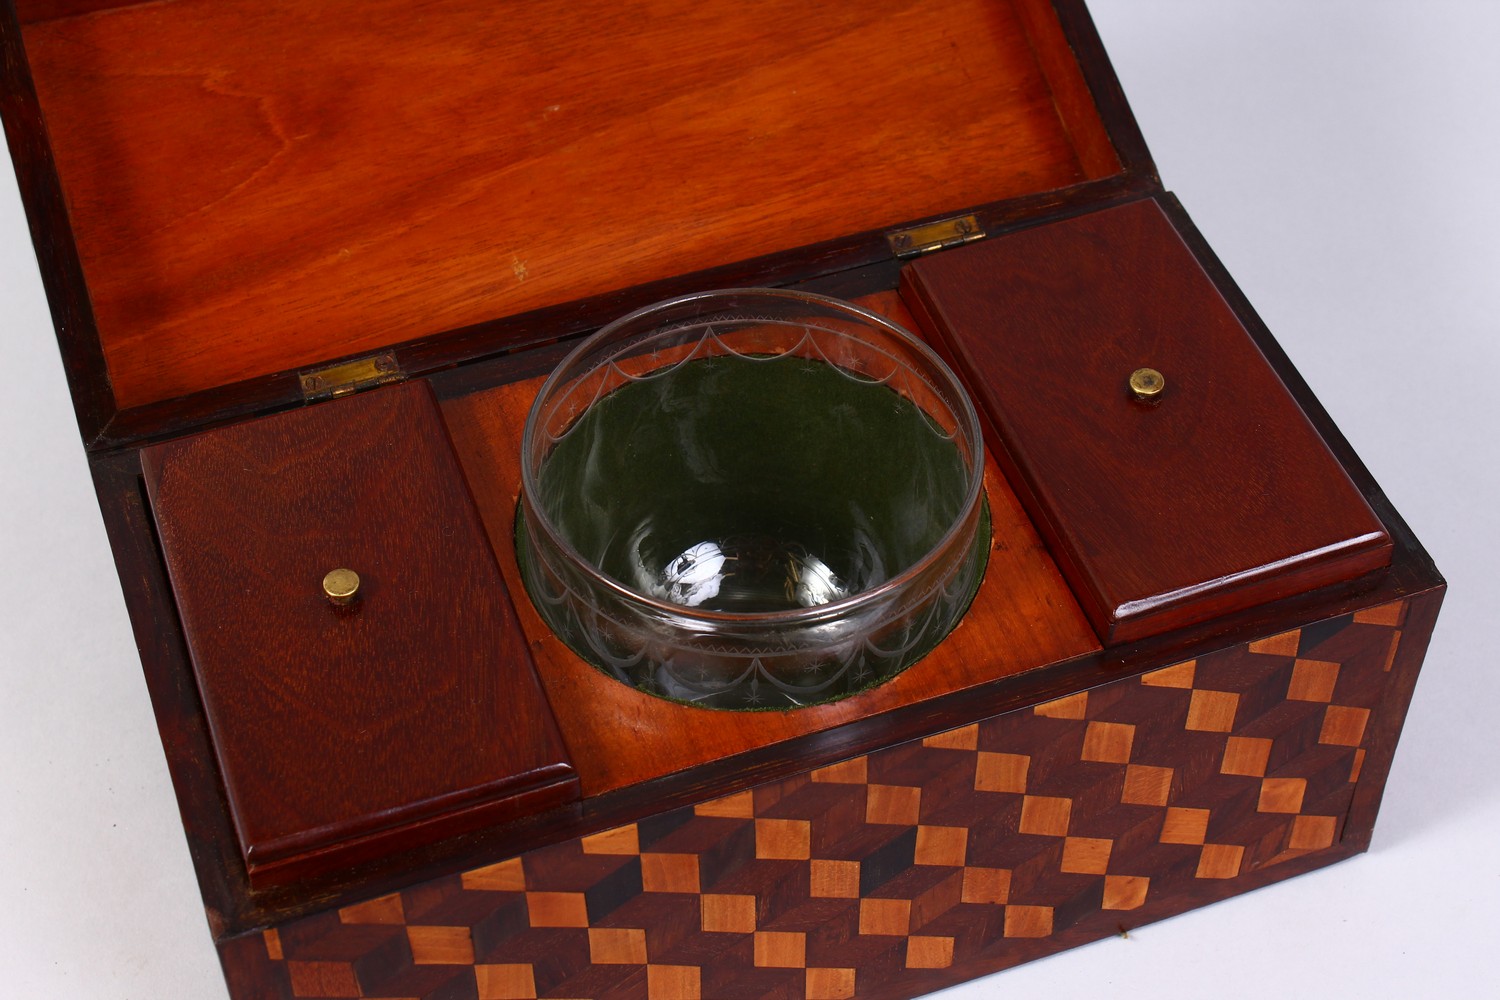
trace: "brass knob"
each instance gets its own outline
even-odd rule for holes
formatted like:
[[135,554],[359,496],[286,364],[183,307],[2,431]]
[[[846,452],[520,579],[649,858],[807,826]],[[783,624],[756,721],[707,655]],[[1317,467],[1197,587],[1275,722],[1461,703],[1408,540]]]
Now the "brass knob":
[[347,568],[337,568],[327,573],[323,579],[322,584],[324,594],[332,603],[342,606],[348,605],[356,598],[360,585],[360,579],[357,573]]
[[1161,373],[1155,369],[1143,367],[1132,372],[1129,378],[1129,388],[1137,399],[1149,401],[1157,399],[1164,392],[1165,380]]

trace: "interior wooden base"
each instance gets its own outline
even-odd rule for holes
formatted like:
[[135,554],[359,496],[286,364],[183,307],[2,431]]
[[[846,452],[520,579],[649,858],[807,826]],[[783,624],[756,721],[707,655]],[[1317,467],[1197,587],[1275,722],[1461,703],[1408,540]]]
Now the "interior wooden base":
[[167,0],[148,4],[23,2],[24,38],[118,407],[128,408],[645,283],[1110,175],[1121,169],[1046,0],[872,0],[858,4],[646,2],[496,3],[456,0],[424,5],[419,16],[405,0],[342,0],[313,4],[248,0]]
[[[550,703],[586,797],[591,796],[943,695],[1096,650],[1100,644],[1038,535],[992,459],[987,460],[986,486],[993,524],[993,544],[985,579],[967,616],[934,652],[886,684],[840,702],[792,711],[741,713],[704,709],[671,702],[634,690],[585,663],[553,635],[527,599],[516,562],[512,531],[520,478],[520,447],[525,418],[541,379],[509,384],[444,403],[444,415],[527,636]],[[899,300],[891,293],[866,300],[865,304],[903,321]]]

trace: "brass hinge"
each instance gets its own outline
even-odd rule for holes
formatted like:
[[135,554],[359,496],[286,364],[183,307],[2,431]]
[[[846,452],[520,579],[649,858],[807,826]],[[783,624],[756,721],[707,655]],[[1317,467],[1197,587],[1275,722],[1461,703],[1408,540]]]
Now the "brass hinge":
[[982,239],[985,235],[974,215],[967,215],[887,233],[887,239],[894,254],[899,258],[913,257],[933,251]]
[[300,375],[300,385],[305,402],[339,397],[367,388],[404,379],[404,375],[392,352],[378,354],[313,370]]

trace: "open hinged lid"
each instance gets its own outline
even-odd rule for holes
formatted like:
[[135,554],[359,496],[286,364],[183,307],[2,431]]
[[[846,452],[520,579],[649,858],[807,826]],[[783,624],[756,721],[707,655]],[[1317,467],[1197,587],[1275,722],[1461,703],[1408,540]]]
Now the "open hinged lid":
[[[307,370],[401,345],[365,378],[400,377],[587,329],[644,302],[684,289],[730,284],[780,284],[893,258],[923,240],[961,240],[1020,218],[1155,185],[1154,171],[1081,5],[1070,0],[908,0],[855,4],[494,4],[452,0],[415,11],[406,3],[269,4],[244,0],[22,0],[6,29],[5,117],[87,442],[106,448],[300,401]],[[899,238],[901,228],[973,213],[973,222]]]

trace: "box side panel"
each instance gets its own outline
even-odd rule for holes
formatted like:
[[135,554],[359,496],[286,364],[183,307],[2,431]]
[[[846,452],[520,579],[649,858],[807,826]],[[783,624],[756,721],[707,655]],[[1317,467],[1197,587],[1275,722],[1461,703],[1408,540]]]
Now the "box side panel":
[[0,114],[26,212],[39,269],[58,336],[81,435],[86,443],[93,441],[114,415],[115,405],[97,329],[52,152],[21,38],[21,29],[11,4],[0,2]]
[[1361,769],[1383,739],[1377,720],[1404,708],[1409,686],[1388,668],[1403,630],[1413,633],[1402,662],[1415,671],[1424,632],[1404,600],[1286,631],[865,756],[224,942],[221,954],[237,997],[469,995],[724,996],[727,990],[813,996],[913,996],[1156,920],[1345,857],[1363,845],[1344,835],[1352,804],[1384,773]]

